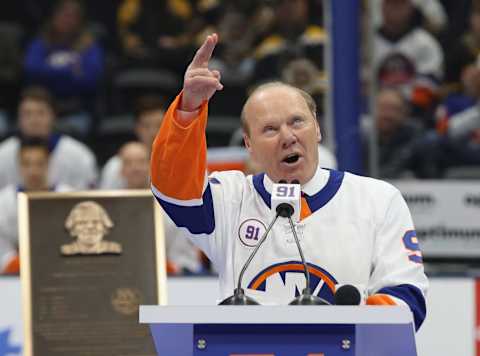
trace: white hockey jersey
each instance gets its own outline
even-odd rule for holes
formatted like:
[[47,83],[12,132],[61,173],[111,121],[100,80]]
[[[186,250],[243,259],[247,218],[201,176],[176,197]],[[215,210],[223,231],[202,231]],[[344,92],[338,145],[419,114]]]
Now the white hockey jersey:
[[[301,219],[296,228],[312,277],[310,287],[314,294],[332,303],[337,284],[353,284],[368,293],[367,304],[407,304],[412,311],[418,329],[426,314],[425,298],[428,282],[424,273],[421,254],[409,210],[398,190],[386,182],[337,171],[318,168],[313,178],[302,187],[302,206]],[[167,113],[153,147],[151,169],[153,194],[181,231],[206,253],[216,267],[219,274],[221,299],[231,296],[242,267],[273,217],[270,207],[271,180],[264,174],[245,177],[243,173],[234,171],[215,173],[207,178],[205,172],[205,127],[207,115],[207,106],[202,108],[197,119],[187,127],[183,127],[174,119],[178,98]],[[303,269],[291,229],[286,219],[280,217],[246,272],[242,286],[247,294],[262,304],[287,304],[305,288]]]

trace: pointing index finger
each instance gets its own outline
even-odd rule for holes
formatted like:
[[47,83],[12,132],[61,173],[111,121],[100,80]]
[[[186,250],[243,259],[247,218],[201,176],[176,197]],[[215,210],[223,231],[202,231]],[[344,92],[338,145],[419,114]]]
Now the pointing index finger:
[[207,64],[212,56],[213,52],[218,40],[217,34],[213,34],[208,36],[202,45],[197,51],[193,59],[191,64],[196,67],[209,65]]

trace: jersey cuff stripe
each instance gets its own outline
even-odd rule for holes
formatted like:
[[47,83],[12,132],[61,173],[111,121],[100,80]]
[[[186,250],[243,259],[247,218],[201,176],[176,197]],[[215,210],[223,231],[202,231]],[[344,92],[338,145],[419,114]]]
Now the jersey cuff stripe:
[[412,285],[406,284],[391,287],[387,287],[380,289],[377,293],[387,294],[402,300],[408,305],[411,310],[413,314],[415,325],[415,329],[418,330],[422,324],[426,316],[426,306],[425,299],[422,292],[418,287]]
[[163,200],[156,196],[157,200],[165,211],[176,225],[178,227],[185,227],[192,235],[210,234],[214,231],[215,225],[213,201],[210,186],[207,186],[203,196],[203,204],[196,206],[184,206],[173,204],[167,201]]
[[[169,203],[182,206],[199,206],[203,204],[203,197],[199,199],[183,200],[181,200],[169,197],[163,194],[155,187],[153,183],[151,183],[151,188],[152,192],[155,196],[157,198]],[[202,194],[204,195],[207,187],[208,182],[208,178],[206,174],[205,173],[204,185]]]

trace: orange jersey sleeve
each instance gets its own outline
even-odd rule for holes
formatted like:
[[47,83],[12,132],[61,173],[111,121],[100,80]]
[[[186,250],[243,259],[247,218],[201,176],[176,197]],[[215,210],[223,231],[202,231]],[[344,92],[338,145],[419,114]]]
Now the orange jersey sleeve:
[[179,94],[170,106],[165,115],[158,133],[153,144],[151,158],[151,177],[153,188],[163,195],[176,200],[186,200],[201,199],[205,186],[207,162],[206,147],[206,128],[208,112],[208,106],[206,101],[201,107],[196,118],[187,126],[183,126],[176,118],[178,108],[182,94]]

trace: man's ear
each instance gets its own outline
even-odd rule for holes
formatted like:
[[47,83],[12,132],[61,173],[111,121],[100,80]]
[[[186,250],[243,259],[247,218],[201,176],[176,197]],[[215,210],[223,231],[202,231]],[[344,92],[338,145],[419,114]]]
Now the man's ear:
[[322,139],[322,135],[321,133],[319,124],[317,120],[315,118],[316,133],[317,139],[317,143],[320,143]]
[[251,155],[252,151],[251,148],[251,144],[250,139],[247,134],[244,133],[243,137],[245,146]]

